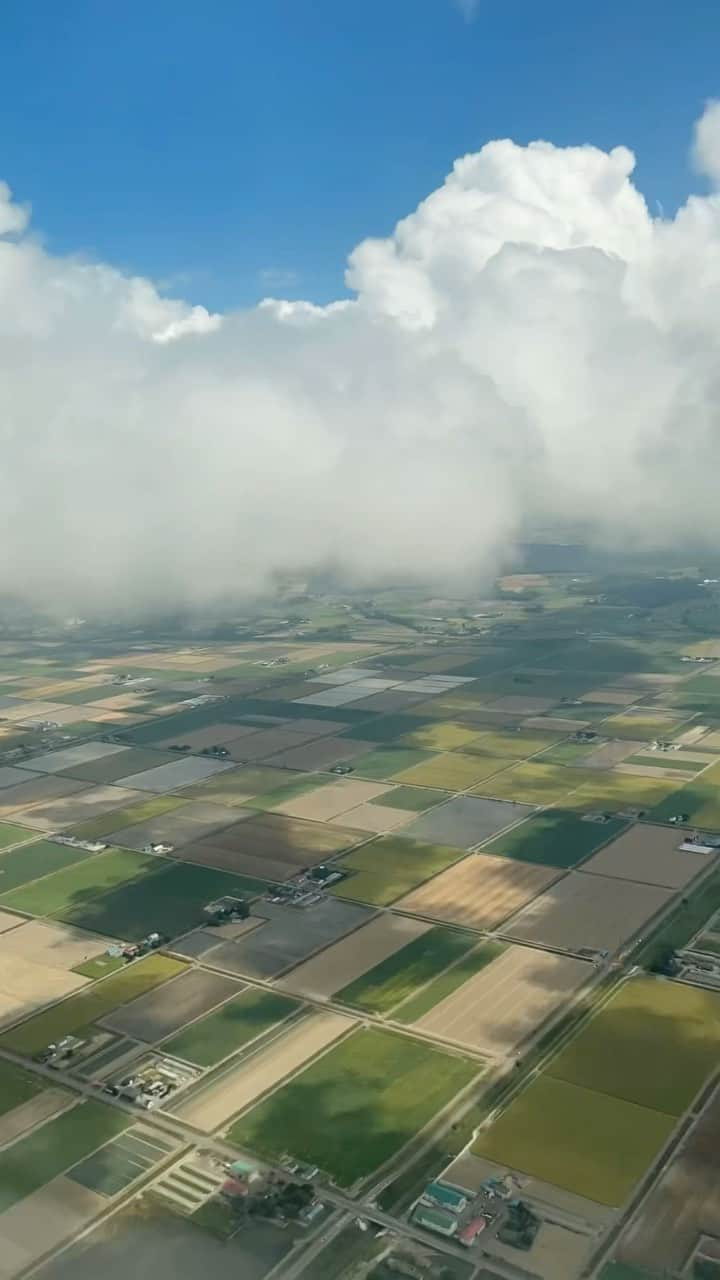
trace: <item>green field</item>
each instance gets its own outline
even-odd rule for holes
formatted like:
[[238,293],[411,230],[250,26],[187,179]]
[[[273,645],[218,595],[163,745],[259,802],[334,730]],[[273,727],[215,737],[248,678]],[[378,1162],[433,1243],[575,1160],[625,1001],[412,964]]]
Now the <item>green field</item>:
[[414,812],[421,812],[435,806],[448,798],[449,792],[420,787],[398,786],[383,795],[375,797],[371,804],[402,809]]
[[326,1171],[340,1186],[349,1186],[376,1170],[414,1136],[478,1074],[478,1065],[429,1047],[408,1037],[372,1029],[357,1030],[234,1124],[229,1133],[229,1141],[275,1160],[286,1152]]
[[115,1008],[154,988],[183,971],[187,963],[156,953],[134,963],[116,973],[9,1030],[0,1035],[0,1046],[25,1055],[32,1055],[60,1036],[75,1033],[98,1020]]
[[638,754],[628,758],[624,763],[630,765],[646,768],[667,769],[690,774],[696,774],[710,763],[711,756],[704,762],[692,761],[677,759],[676,753],[668,753],[659,752],[651,754]]
[[255,896],[266,888],[265,883],[225,872],[123,850],[112,850],[86,859],[82,863],[0,896],[2,906],[40,916],[50,916],[83,929],[126,940],[139,940],[153,930],[173,937],[202,922],[202,907],[220,895]]
[[709,830],[720,830],[720,764],[715,764],[693,781],[686,784],[673,783],[674,789],[671,795],[660,799],[652,813],[652,820],[663,822],[676,813],[687,813],[692,824]]
[[71,971],[83,976],[95,980],[108,975],[126,966],[126,962],[121,956],[117,957],[104,954],[100,954],[74,967]]
[[132,880],[54,913],[55,917],[83,929],[132,941],[140,940],[153,930],[174,938],[205,921],[202,907],[220,896],[255,897],[267,887],[265,882],[191,864],[154,858],[154,864],[141,878]]
[[393,775],[393,780],[414,786],[435,787],[452,791],[462,791],[481,781],[487,774],[487,770],[505,769],[508,760],[487,761],[484,757],[455,752],[437,755],[426,761]]
[[355,899],[375,905],[388,905],[431,876],[445,869],[463,856],[462,851],[444,846],[423,843],[392,836],[387,836],[374,840],[335,862],[338,868],[354,872],[348,878],[329,888],[329,892],[341,897]]
[[400,740],[403,745],[436,752],[448,751],[463,747],[478,737],[478,730],[450,720],[442,720],[429,722],[410,732],[404,734]]
[[177,1056],[199,1066],[210,1067],[265,1033],[302,1006],[297,1001],[271,992],[255,989],[247,989],[228,1001],[218,1010],[202,1017],[162,1044],[163,1051]]
[[648,967],[658,960],[668,950],[677,950],[686,946],[706,922],[720,910],[720,872],[716,872],[694,889],[687,890],[670,915],[664,919],[659,929],[654,932],[634,957],[638,962]]
[[375,780],[384,780],[412,767],[432,758],[432,752],[406,748],[389,747],[368,753],[354,760],[354,772],[360,777],[364,777]]
[[78,824],[72,828],[73,833],[85,839],[100,839],[114,831],[149,820],[182,807],[187,801],[176,796],[154,796],[145,801],[92,818]]
[[0,850],[7,848],[10,846],[31,840],[37,838],[37,833],[25,827],[9,823],[4,823],[0,822]]
[[253,797],[264,796],[277,792],[283,786],[292,784],[298,775],[289,770],[273,767],[251,766],[241,766],[235,769],[219,773],[202,782],[183,789],[183,795],[207,802],[218,803],[234,806],[244,804]]
[[649,977],[630,979],[548,1067],[550,1076],[673,1116],[680,1116],[709,1076],[720,1064],[720,993]]
[[634,711],[619,712],[614,707],[614,713],[603,722],[602,733],[608,737],[632,740],[647,740],[655,738],[672,739],[686,723],[688,716],[678,712],[676,716],[669,716],[653,712],[651,708]]
[[32,1074],[9,1062],[0,1061],[0,1116],[10,1111],[28,1101],[39,1093],[43,1092],[48,1086],[48,1082],[44,1079]]
[[0,902],[3,908],[14,909],[38,916],[57,916],[67,912],[107,890],[148,874],[157,873],[158,860],[138,853],[122,850],[110,850],[91,857],[28,886],[0,895]]
[[413,994],[443,970],[458,960],[477,943],[477,935],[436,926],[418,937],[342,989],[335,993],[334,999],[361,1009],[380,1014],[386,1013]]
[[0,893],[8,893],[13,889],[41,877],[49,875],[87,859],[90,855],[85,851],[40,840],[34,843],[0,854]]
[[512,766],[473,789],[473,793],[532,804],[549,804],[567,797],[587,780],[595,780],[592,771],[530,761]]
[[0,1168],[0,1212],[32,1193],[127,1127],[131,1119],[119,1110],[88,1100],[52,1119],[4,1150]]
[[413,1023],[423,1016],[501,954],[505,949],[505,945],[494,941],[483,942],[473,950],[467,953],[453,966],[433,979],[419,992],[402,1003],[393,1013],[394,1020],[407,1024]]
[[471,746],[466,749],[472,753],[478,752],[492,756],[505,757],[510,761],[520,760],[553,746],[558,740],[557,735],[516,731],[515,732],[483,731],[475,740]]
[[482,852],[495,854],[522,861],[563,868],[572,867],[590,855],[600,846],[617,837],[628,824],[615,819],[602,823],[584,821],[577,814],[556,808],[534,815],[506,834],[490,841],[482,847]]
[[297,778],[276,788],[248,799],[244,802],[247,807],[268,812],[279,805],[330,784],[333,780],[332,775],[313,774],[297,775]]
[[[366,718],[342,735],[347,738],[374,741],[380,743],[390,743],[406,734],[415,734],[422,726],[422,722],[419,718],[404,714],[383,715]],[[336,719],[346,718],[346,708],[329,708]],[[417,746],[420,750],[419,744],[401,742],[400,746]],[[297,704],[304,710],[310,709],[302,704]],[[339,714],[342,709],[342,718]]]
[[471,1150],[478,1155],[609,1206],[620,1206],[675,1128],[676,1119],[650,1109],[544,1075],[531,1084],[488,1129],[481,1131]]
[[[622,773],[593,771],[595,776],[573,793],[570,802],[573,809],[582,811],[623,809],[627,807],[651,809],[669,796],[676,795],[681,783],[678,779],[652,778]],[[671,812],[678,811],[672,807]]]

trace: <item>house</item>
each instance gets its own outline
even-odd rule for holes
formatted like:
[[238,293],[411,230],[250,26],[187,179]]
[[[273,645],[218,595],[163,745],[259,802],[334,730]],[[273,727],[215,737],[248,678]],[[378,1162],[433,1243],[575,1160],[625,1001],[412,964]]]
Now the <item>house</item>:
[[465,1194],[440,1182],[431,1182],[426,1187],[422,1197],[422,1202],[456,1214],[461,1214],[467,1206],[468,1200]]
[[478,1236],[484,1231],[488,1224],[488,1219],[481,1215],[471,1220],[458,1234],[457,1238],[460,1243],[467,1247],[471,1247],[475,1242]]
[[448,1237],[455,1234],[458,1225],[456,1217],[452,1213],[439,1209],[433,1209],[418,1203],[413,1211],[411,1218],[412,1223],[425,1229]]

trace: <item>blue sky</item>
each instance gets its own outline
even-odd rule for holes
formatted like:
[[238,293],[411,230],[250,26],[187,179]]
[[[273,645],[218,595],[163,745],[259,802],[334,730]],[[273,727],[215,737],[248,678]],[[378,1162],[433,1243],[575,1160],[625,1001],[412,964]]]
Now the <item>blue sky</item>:
[[523,142],[542,136],[556,143],[627,144],[638,152],[637,181],[649,199],[670,210],[702,184],[690,171],[687,156],[691,125],[706,98],[720,95],[718,0],[607,0],[594,6],[563,0],[479,0],[474,22],[466,22],[453,0],[127,0],[5,0],[0,48],[0,174],[34,209],[34,225],[53,252],[82,252],[168,283],[173,290],[212,307],[244,305],[268,292],[323,301],[342,294],[346,253],[366,235],[383,235],[443,178],[455,157],[501,135]]

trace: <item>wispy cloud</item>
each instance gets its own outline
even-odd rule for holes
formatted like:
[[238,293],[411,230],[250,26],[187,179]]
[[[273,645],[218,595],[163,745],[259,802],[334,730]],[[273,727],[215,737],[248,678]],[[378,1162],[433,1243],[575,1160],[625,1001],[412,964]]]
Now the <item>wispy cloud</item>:
[[299,283],[299,273],[292,269],[276,267],[268,267],[259,271],[259,279],[262,286],[266,288],[278,289],[285,288],[289,288]]

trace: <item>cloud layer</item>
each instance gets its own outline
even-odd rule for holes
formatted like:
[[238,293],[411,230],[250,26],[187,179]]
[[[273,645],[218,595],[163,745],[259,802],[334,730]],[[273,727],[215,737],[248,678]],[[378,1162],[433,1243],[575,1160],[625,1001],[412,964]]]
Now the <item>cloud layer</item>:
[[[76,609],[101,605],[198,602],[259,587],[275,572],[334,562],[356,577],[490,571],[521,529],[534,522],[585,519],[605,542],[664,544],[683,538],[716,543],[720,528],[716,478],[720,456],[720,196],[693,196],[672,221],[653,219],[632,180],[634,157],[628,149],[560,148],[541,141],[524,148],[503,139],[457,161],[448,177],[387,239],[363,241],[350,256],[347,278],[354,298],[327,306],[268,299],[254,310],[222,316],[161,296],[150,281],[126,276],[107,265],[51,256],[29,233],[27,214],[0,183],[0,425],[2,448],[0,588]],[[710,103],[696,128],[694,160],[713,185],[720,183],[720,106]]]

